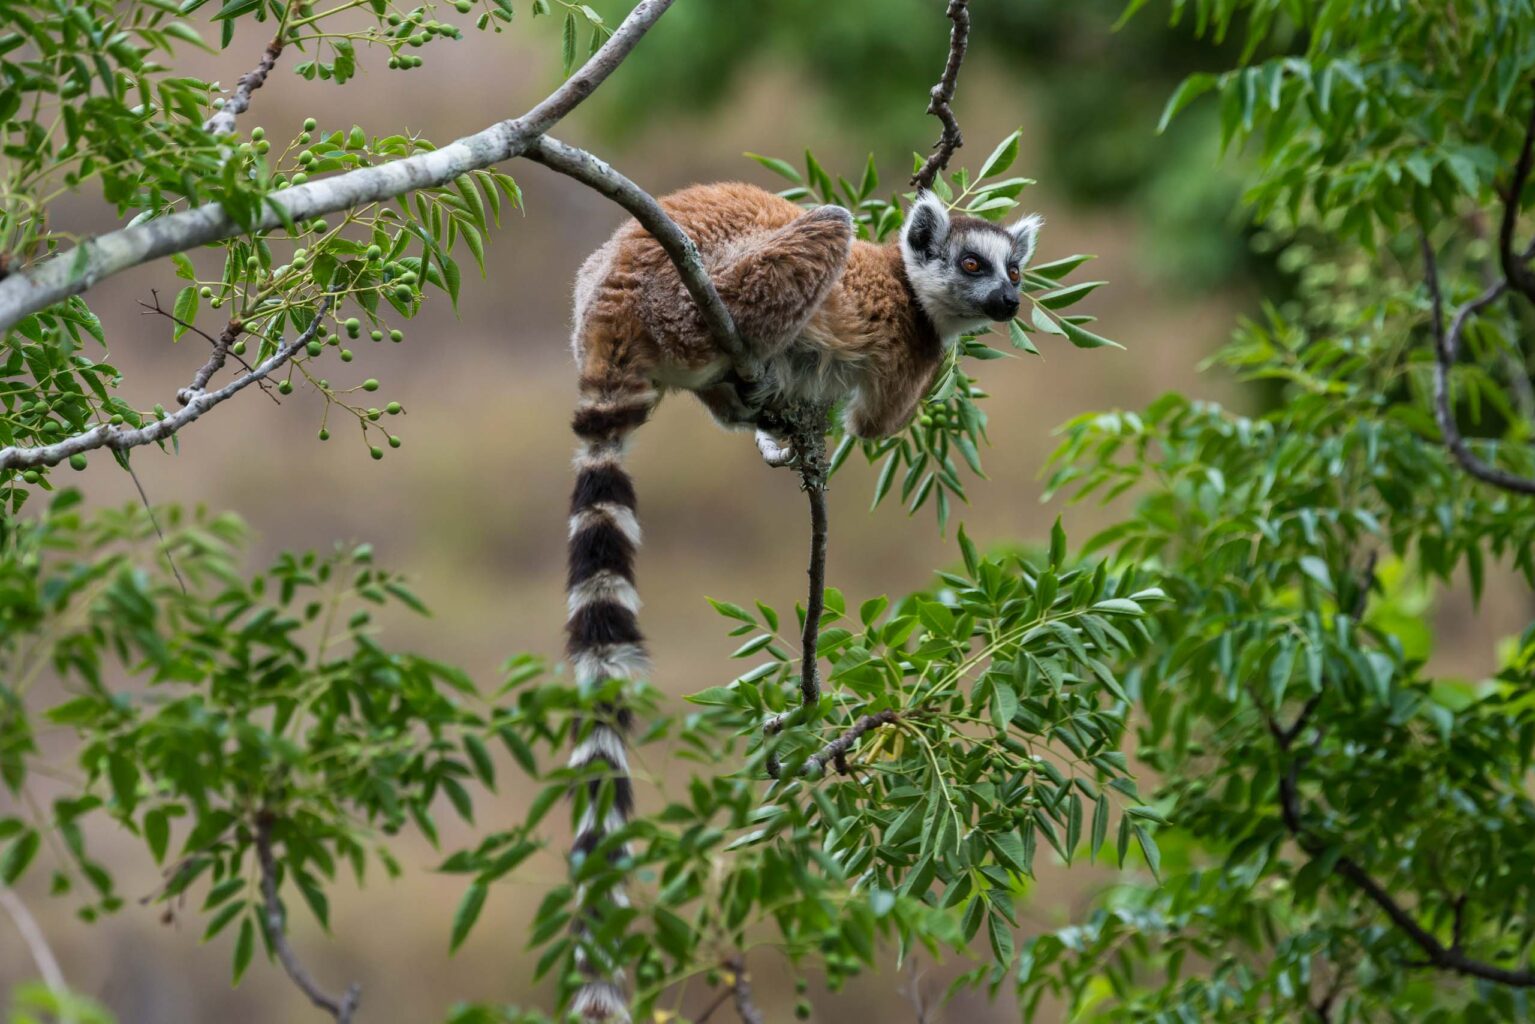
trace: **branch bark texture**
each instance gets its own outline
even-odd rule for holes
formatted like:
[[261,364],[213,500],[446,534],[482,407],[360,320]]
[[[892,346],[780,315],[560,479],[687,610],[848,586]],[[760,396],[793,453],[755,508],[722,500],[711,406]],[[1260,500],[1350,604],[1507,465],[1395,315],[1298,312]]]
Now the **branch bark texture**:
[[229,134],[235,132],[238,116],[249,108],[252,93],[261,88],[283,50],[283,43],[280,36],[272,38],[255,68],[241,77],[234,92],[225,102],[222,108],[204,123],[204,130],[213,135]]
[[964,144],[960,126],[951,108],[959,73],[967,52],[970,21],[967,0],[949,0],[946,15],[952,23],[948,58],[940,80],[931,89],[927,113],[936,116],[942,124],[942,131],[931,154],[910,180],[920,191],[931,188],[935,179],[946,167],[954,152]]
[[315,336],[331,303],[328,296],[317,305],[314,320],[305,330],[252,370],[214,391],[200,391],[175,413],[137,428],[123,428],[102,424],[86,432],[48,446],[0,448],[0,470],[53,466],[75,455],[102,448],[123,451],[166,439],[213,408],[253,384],[259,382],[286,363]]
[[353,983],[340,998],[331,996],[322,990],[302,965],[287,939],[284,914],[277,890],[277,866],[272,846],[272,816],[264,811],[258,818],[255,829],[255,846],[260,872],[260,886],[263,899],[264,921],[269,943],[288,976],[314,1005],[330,1014],[338,1024],[350,1024],[360,1001],[360,987]]
[[272,205],[279,204],[290,220],[303,220],[388,199],[423,188],[441,186],[470,171],[484,168],[525,153],[539,137],[578,105],[613,72],[674,0],[641,0],[599,50],[554,92],[522,116],[498,123],[440,149],[314,181],[274,194],[253,224],[241,226],[218,203],[210,204],[170,215],[87,240],[49,260],[0,280],[0,331],[9,330],[19,319],[89,288],[102,279],[149,261],[249,232],[275,229],[286,221]]

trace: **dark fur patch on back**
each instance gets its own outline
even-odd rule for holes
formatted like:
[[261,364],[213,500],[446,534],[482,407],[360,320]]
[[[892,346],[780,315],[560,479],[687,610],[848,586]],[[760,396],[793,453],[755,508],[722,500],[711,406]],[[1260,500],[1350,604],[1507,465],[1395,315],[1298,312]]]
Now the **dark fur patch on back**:
[[631,509],[636,508],[636,495],[632,481],[621,467],[615,463],[583,468],[579,471],[571,498],[571,512],[575,513],[594,504],[609,503],[621,505]]

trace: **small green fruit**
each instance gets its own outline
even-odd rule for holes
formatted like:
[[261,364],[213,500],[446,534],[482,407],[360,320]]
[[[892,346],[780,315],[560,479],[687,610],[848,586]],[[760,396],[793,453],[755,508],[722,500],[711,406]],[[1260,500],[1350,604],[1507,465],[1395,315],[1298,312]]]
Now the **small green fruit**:
[[257,126],[251,130],[250,136],[252,141],[259,141],[265,137],[264,127]]
[[35,484],[39,482],[41,478],[40,474],[34,470],[27,470],[22,474],[24,482],[31,484]]
[[377,379],[369,378],[363,382],[362,387],[365,391],[373,392],[379,389],[379,383]]
[[323,347],[318,341],[312,340],[306,344],[306,350],[311,357],[317,357],[323,352]]
[[327,441],[330,437],[330,433],[327,428],[322,428],[319,432],[318,436],[320,441]]
[[340,353],[340,357],[343,362],[350,362],[353,358],[353,352],[349,349],[342,349]]
[[390,401],[386,407],[386,412],[390,415],[399,415],[402,411],[402,405],[397,401]]
[[388,439],[389,447],[398,449],[402,443],[401,439],[397,436],[389,434]]
[[246,343],[243,341],[236,341],[231,348],[232,352],[237,355],[243,355],[246,351]]
[[380,460],[384,457],[384,453],[382,449],[376,446],[370,447],[370,454],[374,460]]
[[199,293],[202,298],[211,298],[213,294],[211,287],[207,286],[200,287]]
[[278,387],[279,393],[286,395],[291,394],[293,389],[291,381],[286,379],[279,382]]
[[376,421],[380,418],[382,414],[380,410],[376,408],[369,408],[366,412],[367,419],[371,421]]
[[317,127],[317,122],[315,118],[311,117],[304,120],[303,125],[303,130],[307,132],[313,132]]
[[384,334],[382,330],[375,329],[370,332],[371,341],[378,342],[382,341]]
[[402,331],[398,329],[391,329],[389,333],[390,340],[393,342],[398,343],[402,341],[404,336]]
[[794,1014],[797,1019],[802,1020],[808,1020],[812,1014],[812,1006],[807,1000],[801,999],[796,1001],[794,1009]]
[[71,468],[77,471],[81,471],[85,469],[87,465],[86,455],[77,453],[69,457],[69,464]]

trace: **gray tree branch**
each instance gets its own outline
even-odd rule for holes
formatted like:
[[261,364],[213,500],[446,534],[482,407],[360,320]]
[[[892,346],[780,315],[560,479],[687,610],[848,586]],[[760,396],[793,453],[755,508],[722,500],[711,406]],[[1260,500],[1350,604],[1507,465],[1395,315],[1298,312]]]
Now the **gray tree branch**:
[[125,428],[101,424],[85,432],[46,446],[0,448],[0,470],[53,466],[75,455],[102,448],[123,451],[165,439],[250,385],[259,382],[286,363],[316,335],[332,300],[328,295],[317,306],[313,322],[301,333],[252,370],[214,391],[200,391],[175,413],[138,428]]
[[749,371],[749,355],[731,316],[703,265],[696,245],[668,215],[654,197],[603,160],[588,152],[545,135],[537,139],[522,155],[584,184],[622,206],[653,236],[670,258],[718,344],[732,359],[744,375]]
[[214,135],[226,135],[235,131],[238,116],[249,108],[252,93],[262,86],[283,50],[282,38],[278,36],[271,39],[256,67],[241,77],[233,94],[227,98],[223,106],[204,123],[204,131]]
[[338,1024],[350,1024],[360,1002],[360,987],[354,982],[339,999],[324,992],[305,969],[287,939],[284,914],[277,890],[277,866],[272,846],[271,828],[273,819],[270,813],[264,812],[257,818],[254,841],[260,872],[260,886],[263,898],[265,929],[272,948],[289,977],[314,1005],[330,1014]]
[[946,167],[954,152],[964,144],[960,126],[951,108],[957,84],[958,75],[967,52],[970,18],[966,0],[949,0],[946,15],[952,22],[949,53],[945,68],[938,82],[931,89],[927,113],[936,116],[944,126],[931,154],[910,180],[920,191],[931,188],[935,179]]
[[252,225],[240,226],[219,204],[211,203],[89,239],[42,263],[12,273],[0,283],[0,331],[9,330],[20,318],[88,289],[100,280],[149,261],[249,232],[275,229],[289,220],[304,220],[448,183],[461,175],[522,155],[545,132],[578,105],[617,68],[674,0],[641,0],[598,51],[555,91],[521,117],[500,122],[439,149],[299,185],[272,196]]

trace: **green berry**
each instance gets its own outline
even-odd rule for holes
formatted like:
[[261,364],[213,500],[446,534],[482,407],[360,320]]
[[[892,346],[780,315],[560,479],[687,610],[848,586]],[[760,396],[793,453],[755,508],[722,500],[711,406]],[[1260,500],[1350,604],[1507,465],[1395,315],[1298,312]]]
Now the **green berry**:
[[796,979],[795,986],[796,993],[803,995],[808,989],[808,983],[806,979],[802,977]]
[[125,421],[124,417],[120,414],[115,414],[109,419],[109,423],[114,426],[122,425]]
[[319,441],[327,441],[331,435],[327,428],[321,428],[318,435]]
[[344,326],[350,337],[355,338],[359,336],[361,326],[359,318],[351,317],[344,322]]
[[402,284],[396,287],[395,292],[396,298],[403,302],[409,301],[413,295],[412,290],[409,285]]
[[473,8],[472,0],[457,0],[454,6],[460,13],[465,14],[469,13]]
[[323,390],[329,390],[330,385],[328,380],[323,378],[318,381],[318,386]]
[[366,253],[366,258],[370,261],[378,261],[382,256],[382,248],[375,244],[369,246]]
[[318,341],[312,340],[306,344],[306,350],[311,357],[317,357],[323,352],[323,347]]
[[278,387],[279,394],[287,395],[292,393],[293,387],[290,380],[285,379],[279,382]]
[[243,341],[236,341],[231,348],[232,352],[237,355],[243,355],[246,350],[246,343]]
[[391,12],[387,17],[387,23],[392,26],[398,26],[404,21],[403,17],[397,13]]
[[395,57],[388,58],[387,65],[388,69],[395,70],[400,68],[401,64],[399,59]]
[[402,331],[398,329],[391,329],[389,333],[390,340],[393,342],[398,343],[402,341],[404,336]]
[[399,448],[402,443],[401,439],[397,436],[393,435],[388,435],[388,441],[390,448]]
[[255,151],[259,154],[264,155],[270,151],[271,147],[271,143],[267,140],[263,139],[255,144]]
[[399,415],[402,411],[402,405],[397,401],[390,401],[385,408],[386,412],[390,415]]
[[384,335],[382,330],[375,329],[370,332],[371,341],[378,342],[382,341]]
[[250,136],[252,141],[259,141],[265,137],[264,127],[257,126],[251,130]]
[[304,184],[307,180],[307,174],[300,172],[293,175],[292,184],[296,186]]
[[370,447],[370,454],[374,460],[380,460],[384,457],[384,453],[382,449],[376,446]]
[[259,269],[260,264],[259,257],[252,255],[246,259],[246,267],[248,271],[253,272]]
[[166,415],[166,410],[162,404],[157,403],[153,408],[153,410],[156,415],[157,419],[163,419]]
[[303,130],[306,132],[313,132],[317,127],[317,122],[315,118],[311,117],[304,120],[303,125]]
[[31,484],[37,484],[41,478],[39,473],[34,470],[27,470],[22,474],[24,482]]
[[352,350],[343,348],[340,353],[340,357],[343,362],[350,362],[353,358]]
[[69,457],[69,464],[71,468],[77,471],[85,470],[87,463],[86,455],[77,453]]
[[331,333],[326,337],[326,344],[332,346],[338,346],[340,342],[339,334]]
[[307,149],[300,152],[298,160],[301,166],[308,167],[315,159],[313,152]]
[[213,294],[212,290],[210,286],[204,286],[200,288],[199,293],[203,299],[211,298]]
[[363,382],[362,387],[365,391],[373,392],[379,389],[379,383],[377,379],[369,378]]
[[812,1006],[807,1000],[801,999],[796,1001],[794,1008],[794,1014],[797,1019],[802,1020],[808,1020],[812,1014]]
[[409,45],[416,47],[422,47],[426,42],[428,38],[426,32],[417,32],[410,37],[408,41]]
[[299,136],[298,141],[301,145],[308,145],[311,141],[311,136],[308,132],[304,132]]
[[369,408],[366,412],[367,419],[371,421],[377,421],[382,415],[381,411],[377,408]]
[[318,233],[323,233],[329,230],[329,224],[324,219],[318,219],[311,223],[311,229]]

